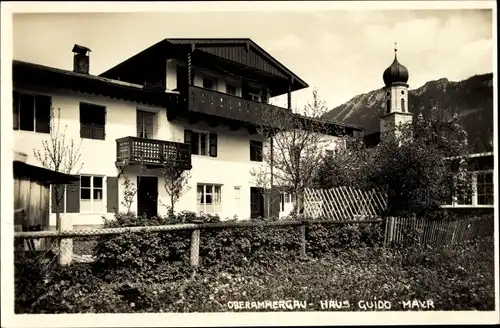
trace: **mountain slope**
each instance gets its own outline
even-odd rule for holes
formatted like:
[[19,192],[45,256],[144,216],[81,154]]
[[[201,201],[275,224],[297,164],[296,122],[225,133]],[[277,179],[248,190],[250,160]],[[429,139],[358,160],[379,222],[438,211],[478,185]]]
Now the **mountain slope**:
[[[476,75],[460,82],[454,82],[444,78],[434,81],[430,81],[417,89],[410,90],[408,99],[410,112],[418,115],[422,106],[429,107],[432,100],[438,104],[438,108],[447,108],[456,109],[462,124],[468,135],[470,151],[475,152],[491,151],[493,147],[493,73]],[[325,114],[326,118],[346,123],[363,126],[366,130],[365,134],[371,134],[379,131],[379,118],[384,112],[384,91],[380,89],[356,96],[346,103],[335,108]]]

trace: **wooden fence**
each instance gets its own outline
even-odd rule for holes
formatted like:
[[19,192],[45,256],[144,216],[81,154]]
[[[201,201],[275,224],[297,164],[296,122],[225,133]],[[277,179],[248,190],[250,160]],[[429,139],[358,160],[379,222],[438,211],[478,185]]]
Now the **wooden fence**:
[[[128,232],[150,232],[191,231],[190,256],[190,263],[194,268],[199,265],[200,236],[203,230],[212,229],[227,229],[251,227],[274,227],[293,226],[297,227],[301,242],[300,256],[306,256],[306,227],[319,224],[330,225],[353,225],[382,223],[380,219],[367,220],[297,220],[264,222],[258,221],[236,222],[204,223],[198,222],[159,226],[149,226],[113,228],[90,230],[47,231],[15,232],[14,237],[16,242],[28,241],[43,238],[48,238],[61,242],[53,243],[53,245],[58,245],[55,251],[58,256],[60,265],[68,265],[74,260],[73,249],[73,238],[94,237],[105,235],[117,235]],[[430,221],[421,219],[405,218],[388,218],[385,223],[385,244],[388,245],[394,242],[410,244],[416,244],[453,245],[465,243],[477,238],[493,236],[493,217],[464,219],[452,221]]]
[[159,226],[147,226],[99,229],[93,230],[71,230],[58,232],[54,231],[18,232],[13,233],[16,241],[29,240],[44,238],[49,238],[59,240],[57,252],[60,265],[68,265],[74,260],[73,249],[73,238],[94,237],[105,235],[117,235],[128,232],[159,232],[182,231],[192,231],[191,235],[190,252],[190,262],[193,267],[197,267],[199,263],[199,251],[201,230],[212,229],[226,229],[252,227],[274,227],[293,226],[298,227],[300,235],[301,243],[300,256],[306,256],[306,227],[311,225],[324,224],[338,225],[353,224],[371,224],[382,223],[381,219],[374,220],[355,220],[343,221],[321,220],[296,220],[264,222],[258,221],[234,222],[204,223],[198,222]]
[[445,220],[433,221],[416,218],[397,218],[391,217],[386,220],[385,235],[385,244],[398,243],[406,245],[436,245],[438,246],[464,244],[478,238],[493,237],[494,227],[494,222],[492,217],[471,218],[466,218],[454,220]]
[[387,194],[377,189],[365,190],[344,186],[330,189],[306,189],[304,195],[304,213],[306,217],[319,218],[326,218],[334,220],[349,220],[378,217],[387,207]]

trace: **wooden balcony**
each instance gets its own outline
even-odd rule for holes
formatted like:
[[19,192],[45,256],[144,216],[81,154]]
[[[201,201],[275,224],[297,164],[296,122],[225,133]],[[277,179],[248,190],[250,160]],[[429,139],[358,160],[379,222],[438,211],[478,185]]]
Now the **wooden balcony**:
[[143,165],[147,167],[161,167],[167,163],[171,163],[176,166],[182,169],[189,170],[192,168],[191,161],[191,150],[189,144],[160,140],[139,138],[135,137],[125,137],[116,140],[117,144],[117,155],[116,166],[121,167],[128,165]]
[[227,119],[235,120],[250,124],[265,125],[269,124],[271,120],[278,119],[279,117],[284,118],[290,115],[290,111],[284,108],[264,103],[244,99],[240,97],[211,90],[198,87],[190,86],[188,89],[188,111],[221,117]]

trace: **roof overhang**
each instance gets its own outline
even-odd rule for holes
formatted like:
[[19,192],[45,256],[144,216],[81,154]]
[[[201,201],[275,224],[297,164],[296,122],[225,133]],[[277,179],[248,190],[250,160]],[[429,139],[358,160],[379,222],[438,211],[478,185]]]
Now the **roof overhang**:
[[22,161],[14,160],[13,165],[14,177],[28,177],[31,179],[45,183],[52,184],[70,184],[79,180],[79,176],[70,175],[58,172],[41,167],[28,164]]
[[12,72],[14,85],[22,86],[27,85],[46,88],[65,90],[104,96],[116,99],[165,107],[170,103],[177,102],[178,93],[173,91],[161,91],[145,89],[140,85],[115,80],[91,75],[78,73],[71,71],[15,60],[14,59]]

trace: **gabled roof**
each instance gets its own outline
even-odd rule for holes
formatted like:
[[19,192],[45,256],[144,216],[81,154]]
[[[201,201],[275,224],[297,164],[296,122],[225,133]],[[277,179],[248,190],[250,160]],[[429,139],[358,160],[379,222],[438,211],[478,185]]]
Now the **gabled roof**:
[[196,39],[176,38],[170,38],[165,40],[174,44],[185,44],[204,45],[211,45],[234,44],[244,44],[255,49],[260,55],[279,67],[282,71],[286,73],[295,80],[304,85],[304,88],[310,86],[298,76],[286,67],[251,39],[249,38],[200,38]]
[[297,90],[309,87],[309,85],[298,76],[272,56],[266,51],[249,38],[168,38],[160,41],[120,63],[100,74],[99,76],[106,76],[119,69],[130,64],[139,60],[140,57],[142,59],[146,56],[156,56],[161,53],[167,56],[168,46],[187,46],[191,45],[203,51],[204,51],[211,46],[218,47],[226,45],[228,46],[237,45],[244,45],[247,49],[251,49],[283,74],[281,75],[294,80],[294,89]]

